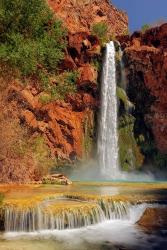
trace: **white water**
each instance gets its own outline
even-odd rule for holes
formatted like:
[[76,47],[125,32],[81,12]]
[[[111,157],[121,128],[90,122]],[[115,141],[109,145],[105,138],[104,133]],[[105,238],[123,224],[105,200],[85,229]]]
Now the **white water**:
[[5,207],[5,231],[10,232],[10,231],[19,232],[32,232],[42,230],[55,230],[55,229],[59,230],[79,228],[88,226],[93,224],[97,224],[107,220],[126,220],[130,218],[130,204],[126,202],[118,202],[101,200],[89,209],[89,207],[84,207],[84,201],[82,208],[74,209],[63,208],[63,203],[62,206],[61,211],[57,211],[55,214],[52,210],[46,210],[42,203],[37,206],[38,207],[32,208],[21,209],[13,207]]
[[[138,172],[130,173],[120,170],[119,165],[119,157],[118,134],[118,128],[117,130],[118,121],[117,92],[116,94],[117,86],[116,74],[115,51],[114,42],[112,41],[106,45],[106,53],[103,64],[102,80],[101,87],[101,109],[99,122],[99,126],[97,148],[98,156],[100,171],[100,177],[109,180],[114,180],[137,181],[152,181],[155,179],[151,173],[140,173]],[[123,87],[126,81],[126,78],[123,63],[121,60],[121,67],[122,73],[121,85],[125,90],[125,86]]]
[[[41,229],[37,231],[28,232],[24,231],[10,232],[6,232],[3,236],[4,239],[12,240],[15,239],[38,239],[36,240],[51,239],[61,241],[66,243],[67,240],[67,246],[62,249],[70,249],[74,250],[83,249],[80,247],[84,246],[85,242],[93,243],[97,244],[107,242],[112,244],[116,243],[121,244],[135,245],[139,248],[132,248],[135,249],[146,249],[144,245],[148,243],[146,237],[142,232],[135,224],[140,218],[144,212],[147,207],[166,207],[166,205],[150,205],[145,203],[135,206],[131,206],[129,210],[129,218],[125,219],[117,219],[105,220],[101,223],[96,225],[90,225],[86,227],[77,229],[55,230],[51,230]],[[148,244],[148,249],[153,249],[152,245]],[[85,250],[91,248],[82,248]],[[155,243],[158,239],[154,239]],[[96,249],[95,247],[91,249]],[[71,243],[71,245],[68,244]]]
[[118,202],[111,201],[101,200],[97,203],[89,210],[82,208],[71,210],[62,208],[62,210],[55,213],[52,212],[52,210],[44,210],[44,206],[39,204],[36,208],[28,208],[20,210],[20,209],[13,207],[5,207],[5,232],[32,232],[46,230],[59,230],[72,229],[84,227],[101,223],[108,220],[117,221],[128,221],[132,223],[136,223],[142,215],[145,210],[148,206],[148,204],[143,204],[134,206],[127,202],[117,201]]
[[106,45],[106,52],[105,59],[103,65],[102,81],[101,96],[101,110],[99,126],[98,145],[98,153],[99,163],[101,171],[102,176],[106,176],[110,179],[114,179],[118,178],[119,174],[118,155],[118,146],[117,123],[117,106],[116,83],[116,77],[115,54],[115,49],[114,44],[112,41]]

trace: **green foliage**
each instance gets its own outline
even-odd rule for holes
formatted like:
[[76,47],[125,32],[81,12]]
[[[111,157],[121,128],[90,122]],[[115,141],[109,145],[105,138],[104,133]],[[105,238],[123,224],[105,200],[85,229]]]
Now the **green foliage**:
[[99,39],[101,43],[102,44],[106,42],[107,40],[107,36],[108,28],[107,24],[103,22],[98,22],[100,23],[95,23],[92,27],[92,34],[97,36]]
[[0,206],[1,206],[4,198],[4,194],[2,193],[0,193]]
[[54,160],[51,159],[50,154],[50,150],[48,146],[47,146],[43,137],[39,135],[31,140],[29,140],[28,135],[27,137],[26,134],[24,138],[20,138],[20,140],[17,140],[17,144],[14,145],[13,148],[14,151],[17,156],[21,158],[28,154],[30,155],[35,168],[36,176],[40,177],[44,175],[48,174],[49,170],[54,164]]
[[102,62],[97,58],[92,58],[92,59],[91,63],[93,67],[97,70],[98,73],[100,73],[102,69]]
[[147,24],[144,24],[141,28],[141,30],[144,34],[145,32],[146,31],[151,27]]
[[66,76],[65,77],[65,82],[72,85],[76,84],[77,81],[79,77],[80,76],[78,71],[70,71],[72,72],[67,72]]
[[77,91],[77,87],[76,83],[79,77],[79,75],[78,71],[68,71],[56,76],[52,79],[50,80],[54,83],[52,84],[45,85],[45,93],[42,95],[41,95],[40,99],[39,99],[42,104],[46,104],[52,101],[57,100],[64,100],[67,94],[71,94],[76,92]]
[[146,156],[147,160],[149,159],[149,160],[155,168],[162,169],[166,169],[167,167],[167,154],[161,152],[157,149],[156,144],[154,140],[155,139],[150,137],[144,138],[147,136],[141,135],[138,138],[138,144],[139,144],[143,154]]
[[124,29],[123,35],[125,35],[125,36],[130,34],[128,27],[125,31]]
[[115,60],[117,64],[120,64],[121,60],[122,56],[121,58],[121,55],[119,51],[116,51],[115,56]]
[[130,102],[128,97],[126,93],[123,88],[117,86],[117,91],[116,89],[117,95],[117,96],[119,99],[120,100],[123,102],[125,109],[125,110],[129,110],[128,109],[133,107],[134,105]]
[[52,99],[51,95],[45,93],[41,95],[39,99],[40,102],[45,105],[46,104],[50,103],[52,100]]
[[113,33],[109,35],[109,40],[112,41],[116,41],[116,37],[114,33]]
[[9,65],[14,68],[19,70],[22,77],[30,76],[34,74],[39,75],[39,79],[43,79],[45,74],[46,76],[48,72],[55,72],[58,64],[64,55],[63,51],[66,45],[65,40],[66,33],[62,26],[62,23],[54,18],[53,14],[50,9],[47,5],[45,0],[2,0],[0,8],[0,44],[0,61]]
[[119,147],[120,163],[123,170],[128,171],[141,167],[141,166],[143,162],[143,156],[141,153],[134,137],[133,128],[134,130],[134,122],[135,120],[133,116],[128,114],[127,114],[119,118]]
[[84,158],[88,158],[89,157],[92,150],[93,143],[93,139],[94,123],[94,118],[93,116],[89,117],[88,114],[85,118],[83,125],[84,134],[83,141]]
[[155,165],[157,168],[166,169],[167,167],[167,154],[164,154],[158,151],[153,155],[153,160]]
[[52,99],[53,100],[57,99],[62,100],[60,99],[64,100],[67,94],[74,93],[75,93],[77,89],[76,84],[77,80],[79,77],[79,73],[76,71],[66,72],[62,74],[57,76],[55,80],[56,82],[56,84],[51,87],[50,90],[49,89]]
[[47,174],[48,174],[50,168],[54,165],[54,161],[52,160],[50,156],[50,152],[49,148],[46,144],[44,138],[41,136],[37,136],[31,143],[31,147],[33,154],[33,158],[34,160],[37,164],[37,175],[39,176],[43,176]]

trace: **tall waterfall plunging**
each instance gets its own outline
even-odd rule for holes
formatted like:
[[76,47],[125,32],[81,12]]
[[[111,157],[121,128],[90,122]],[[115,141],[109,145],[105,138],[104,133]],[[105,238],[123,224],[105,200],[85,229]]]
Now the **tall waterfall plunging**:
[[117,122],[117,106],[116,83],[116,74],[115,55],[115,51],[114,42],[111,42],[107,44],[106,49],[106,53],[103,65],[102,81],[101,94],[101,109],[99,125],[98,145],[97,148],[98,152],[99,162],[101,173],[104,177],[115,178],[119,175],[118,154],[118,145]]

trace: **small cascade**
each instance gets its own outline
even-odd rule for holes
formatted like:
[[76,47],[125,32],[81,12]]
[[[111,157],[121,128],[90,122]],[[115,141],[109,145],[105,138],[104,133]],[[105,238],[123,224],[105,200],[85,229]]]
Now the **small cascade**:
[[48,206],[44,206],[41,204],[34,208],[21,209],[13,206],[7,207],[5,209],[5,216],[4,214],[5,222],[5,232],[31,232],[45,230],[59,230],[79,228],[100,223],[107,220],[130,220],[131,213],[130,211],[131,205],[127,202],[118,202],[103,200],[101,200],[97,202],[76,202],[76,204],[67,206],[62,203],[61,206],[57,205],[56,200],[55,203],[48,204]]
[[71,229],[76,228],[85,227],[92,224],[96,224],[101,222],[104,221],[104,215],[99,206],[93,208],[88,212],[73,210],[75,211],[63,211],[59,213],[55,214],[51,211],[44,212],[40,207],[39,207],[35,209],[29,209],[25,211],[18,211],[13,208],[7,209],[5,213],[5,230],[8,232],[12,231],[23,232],[30,232],[42,230],[53,230],[57,229],[58,230]]
[[130,207],[131,207],[129,203],[128,202],[124,202],[120,201],[119,202],[111,201],[102,200],[100,204],[104,212],[106,219],[111,220],[129,220],[130,218]]
[[118,158],[118,145],[117,122],[117,105],[116,82],[116,74],[115,55],[115,51],[114,42],[109,42],[106,47],[106,52],[105,59],[103,65],[102,81],[101,94],[101,109],[99,125],[98,146],[97,148],[100,168],[101,170],[101,174],[105,177],[114,179],[118,177],[119,171]]

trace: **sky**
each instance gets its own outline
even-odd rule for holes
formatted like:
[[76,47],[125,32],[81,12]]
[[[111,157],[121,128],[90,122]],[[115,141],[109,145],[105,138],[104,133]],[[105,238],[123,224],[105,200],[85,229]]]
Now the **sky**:
[[126,11],[129,17],[129,30],[132,32],[136,30],[138,30],[145,24],[155,24],[157,21],[162,20],[167,22],[167,0],[111,0],[112,3],[119,9]]

